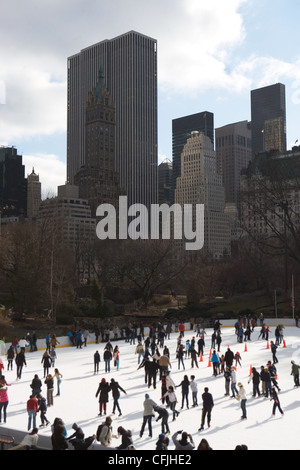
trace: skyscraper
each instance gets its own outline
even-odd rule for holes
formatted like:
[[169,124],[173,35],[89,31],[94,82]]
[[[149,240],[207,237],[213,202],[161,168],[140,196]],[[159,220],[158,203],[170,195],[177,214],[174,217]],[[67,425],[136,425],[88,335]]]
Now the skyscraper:
[[158,175],[159,201],[158,199],[159,204],[167,203],[170,206],[171,198],[172,172],[172,162],[166,158],[158,165]]
[[247,121],[236,122],[216,129],[215,135],[216,141],[216,149],[218,165],[218,169],[222,176],[225,193],[225,203],[234,203],[238,205],[241,175],[241,171],[247,168],[252,158],[251,131],[251,124]]
[[25,216],[27,208],[27,181],[25,177],[25,167],[22,162],[22,155],[18,155],[17,149],[13,147],[0,147],[0,208],[3,215]]
[[42,200],[41,193],[41,183],[39,180],[39,175],[36,174],[33,167],[32,173],[28,175],[27,180],[27,216],[30,220],[36,217]]
[[280,152],[285,152],[287,147],[286,142],[286,108],[285,85],[279,83],[251,91],[251,115],[252,137],[252,147],[253,155],[255,155],[259,152],[267,150],[277,150]]
[[180,205],[189,204],[193,205],[200,204],[204,204],[204,250],[208,252],[214,258],[219,258],[230,255],[231,251],[231,236],[229,215],[225,213],[225,205],[224,188],[222,182],[222,178],[217,169],[217,160],[211,139],[202,133],[194,131],[184,147],[181,156],[181,176],[176,179],[175,202]]
[[68,112],[67,135],[67,179],[69,183],[73,184],[75,172],[85,164],[85,125],[86,121],[85,110],[87,93],[95,87],[99,69],[102,68],[105,79],[105,86],[109,91],[116,106],[116,170],[120,176],[120,185],[127,192],[129,204],[140,203],[148,206],[157,202],[157,42],[153,39],[133,31],[109,40],[105,40],[87,48],[68,58]]
[[192,132],[195,131],[201,132],[205,135],[209,137],[214,148],[214,115],[211,113],[206,111],[195,114],[175,119],[172,122],[172,160],[173,166],[172,199],[174,202],[174,193],[176,186],[176,180],[181,174],[181,154],[186,143]]

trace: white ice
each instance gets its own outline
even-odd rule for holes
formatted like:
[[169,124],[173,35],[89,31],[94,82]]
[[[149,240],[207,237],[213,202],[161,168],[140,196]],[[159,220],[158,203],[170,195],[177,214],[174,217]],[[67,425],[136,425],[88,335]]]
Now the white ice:
[[[214,377],[208,360],[212,330],[207,328],[206,344],[203,362],[199,362],[199,368],[191,368],[190,359],[185,359],[185,370],[178,370],[175,354],[178,333],[172,333],[166,344],[170,350],[172,366],[171,375],[176,385],[180,383],[184,375],[195,375],[198,386],[198,407],[180,410],[181,404],[181,387],[176,390],[180,415],[174,423],[170,415],[169,424],[171,430],[169,450],[174,449],[171,436],[176,430],[183,430],[192,434],[196,448],[201,439],[206,438],[213,450],[233,450],[237,444],[246,444],[250,450],[299,450],[300,388],[295,388],[291,371],[291,359],[300,364],[300,329],[287,326],[284,330],[285,347],[281,345],[278,350],[279,363],[277,364],[278,380],[281,390],[279,397],[284,416],[277,411],[275,417],[272,417],[272,402],[264,397],[252,398],[252,383],[248,383],[250,366],[259,368],[273,358],[265,340],[258,340],[259,326],[254,332],[245,352],[245,343],[237,343],[233,327],[222,328],[222,337],[221,354],[226,352],[228,344],[233,352],[241,352],[242,366],[237,366],[237,381],[242,382],[247,392],[247,420],[241,420],[240,402],[225,395],[225,381],[223,376]],[[143,404],[145,393],[149,393],[151,398],[160,405],[161,384],[158,379],[156,389],[148,388],[144,381],[144,369],[138,370],[137,356],[135,352],[136,345],[131,345],[120,339],[112,345],[118,344],[120,351],[120,371],[112,365],[110,373],[104,373],[104,363],[102,355],[105,344],[89,344],[81,349],[73,347],[56,348],[57,358],[55,365],[63,375],[60,397],[56,397],[54,392],[54,406],[48,408],[47,417],[52,422],[57,417],[62,418],[70,436],[74,421],[82,428],[86,437],[96,433],[97,426],[104,421],[104,417],[99,417],[98,400],[95,396],[100,380],[104,377],[108,382],[112,377],[126,390],[127,396],[122,393],[119,401],[123,416],[113,415],[113,430],[115,434],[119,425],[132,431],[134,444],[137,450],[155,449],[155,444],[161,431],[161,421],[157,422],[153,421],[153,437],[149,439],[147,427],[142,438],[138,437],[143,417]],[[5,377],[9,385],[9,404],[7,412],[7,427],[27,432],[27,419],[26,404],[31,392],[30,384],[35,373],[43,380],[43,371],[41,362],[43,351],[26,352],[27,367],[23,369],[22,380],[16,380],[16,365],[11,372],[6,370],[7,362],[6,357],[2,357],[5,364]],[[199,432],[202,406],[201,396],[206,385],[213,396],[215,404],[213,409],[211,427]],[[96,349],[101,353],[100,373],[94,376],[93,363],[93,356]],[[49,427],[39,429],[39,435],[52,435]],[[186,331],[183,342],[195,336],[194,331]],[[108,404],[108,414],[111,414],[113,401],[110,393],[110,400]],[[120,445],[120,439],[114,439],[113,445]],[[269,340],[274,340],[274,325]],[[46,385],[43,385],[42,394],[46,397]],[[41,421],[38,415],[37,424]],[[192,400],[190,392],[190,405]]]

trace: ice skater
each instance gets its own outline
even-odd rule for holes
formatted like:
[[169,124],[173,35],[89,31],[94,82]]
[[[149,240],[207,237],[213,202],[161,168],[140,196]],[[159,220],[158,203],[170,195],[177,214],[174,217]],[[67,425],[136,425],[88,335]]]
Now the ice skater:
[[270,401],[271,401],[275,402],[273,404],[272,416],[275,416],[276,411],[277,407],[282,416],[284,415],[284,413],[281,408],[280,402],[278,396],[278,395],[274,387],[271,390],[271,396]]
[[204,428],[205,422],[206,416],[207,418],[207,424],[210,429],[211,417],[211,413],[214,406],[214,402],[212,394],[209,392],[209,388],[205,387],[204,389],[204,393],[202,395],[203,405],[201,419],[201,426],[198,431],[202,431]]
[[238,383],[239,391],[239,392],[236,398],[237,398],[238,401],[240,401],[242,413],[241,419],[247,419],[247,415],[246,404],[247,400],[246,396],[246,392],[242,384],[243,383]]

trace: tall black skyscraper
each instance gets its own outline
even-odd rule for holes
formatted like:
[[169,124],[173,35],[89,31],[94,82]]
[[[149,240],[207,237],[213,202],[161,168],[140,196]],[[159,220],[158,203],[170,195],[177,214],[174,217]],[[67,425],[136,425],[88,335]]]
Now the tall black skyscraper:
[[27,180],[25,177],[25,168],[22,162],[22,155],[18,155],[17,149],[13,147],[0,147],[0,210],[3,215],[12,216],[25,216],[27,209]]
[[68,111],[67,134],[67,176],[68,182],[73,183],[74,175],[85,163],[86,136],[85,129],[86,118],[85,113],[85,105],[88,92],[96,86],[98,71],[102,69],[105,81],[104,85],[109,91],[116,106],[116,135],[115,140],[116,170],[119,174],[121,186],[127,194],[129,204],[140,203],[148,206],[157,202],[157,41],[136,32],[131,31],[125,34],[110,40],[106,40],[84,49],[68,59]]
[[252,137],[252,150],[254,155],[261,151],[277,150],[280,152],[285,152],[287,147],[286,140],[286,108],[285,85],[279,83],[273,85],[251,91],[251,115]]
[[172,202],[174,202],[174,193],[176,186],[176,181],[177,177],[181,176],[181,154],[188,139],[190,138],[193,131],[198,131],[209,137],[214,147],[214,115],[210,112],[205,111],[203,112],[175,119],[172,122],[172,161],[173,165],[172,186]]

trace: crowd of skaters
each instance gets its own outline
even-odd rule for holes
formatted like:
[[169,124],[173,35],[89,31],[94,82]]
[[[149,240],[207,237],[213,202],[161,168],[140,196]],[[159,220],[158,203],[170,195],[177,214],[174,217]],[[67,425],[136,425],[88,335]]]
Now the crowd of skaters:
[[[171,377],[172,364],[166,340],[170,338],[171,328],[160,323],[149,326],[149,335],[145,338],[143,327],[128,327],[114,332],[113,339],[122,339],[136,346],[134,351],[137,356],[138,369],[145,368],[145,385],[156,388],[158,376],[161,383],[161,403],[156,404],[147,392],[145,396],[143,418],[139,437],[142,438],[146,425],[148,425],[149,437],[152,437],[152,419],[157,412],[156,422],[161,420],[161,432],[155,448],[168,449],[170,432],[168,421],[170,409],[174,422],[180,413],[176,408],[178,401],[176,390],[181,388],[182,403],[181,410],[185,406],[189,408],[189,391],[192,391],[192,407],[198,406],[198,389],[194,374],[185,374],[182,381],[176,385]],[[211,349],[217,346],[219,352],[222,341],[221,322],[215,321],[211,339],[207,338],[206,330],[199,324],[190,324],[194,331],[194,337],[185,339],[185,324],[179,321],[174,330],[179,333],[175,352],[178,370],[185,369],[187,359],[191,359],[190,368],[198,367],[199,358],[204,354],[205,341],[211,341]],[[51,353],[55,362],[55,349],[59,343],[55,335],[46,335],[46,350],[42,356],[45,384],[50,381],[50,388],[47,384],[47,400],[42,396],[40,387],[35,387],[34,380],[39,379],[36,375],[31,385],[33,390],[27,403],[28,421],[28,431],[37,429],[36,416],[40,412],[41,426],[48,426],[50,423],[46,416],[47,406],[53,406],[54,376],[48,373],[52,364]],[[236,384],[236,367],[241,365],[241,357],[233,354],[229,346],[223,358],[218,356],[214,349],[209,358],[213,364],[213,376],[223,374],[225,379],[225,395],[229,395],[229,383],[231,382],[232,397],[241,401],[242,419],[247,419],[246,404],[247,400],[244,388],[241,383]],[[274,362],[269,361],[264,371],[272,375],[271,370],[275,371],[270,381],[273,386],[269,387],[269,381],[262,380],[263,370],[259,374],[259,380],[253,367],[248,381],[253,380],[253,396],[259,395],[259,381],[262,381],[262,395],[273,399],[273,415],[277,409],[283,414],[278,397],[279,388],[276,380],[276,370]],[[120,392],[127,393],[113,378],[109,383],[103,377],[95,394],[99,399],[99,416],[107,414],[108,393],[112,392],[114,405],[112,414],[118,409],[120,417],[122,413],[119,403]],[[114,360],[114,365],[119,371],[119,347],[111,345],[111,329],[103,329],[100,342],[106,342],[103,352],[103,358],[105,365],[105,372],[110,372],[110,362]],[[200,397],[202,398],[202,413],[199,431],[204,430],[205,422],[210,426],[214,402],[207,386]],[[24,355],[22,364],[26,366],[25,348],[30,346],[30,351],[35,351],[34,343],[22,338],[17,345],[12,343],[11,347],[14,351],[16,364],[18,370],[17,357]],[[176,449],[181,445],[195,447],[190,435],[180,430],[171,437]],[[259,324],[257,319],[242,317],[236,324],[237,343],[242,342],[237,332],[242,325],[246,331],[251,324],[251,334]],[[87,345],[89,330],[78,330],[73,336],[72,343],[77,349]],[[117,435],[107,434],[116,437],[122,437],[122,443],[131,441],[126,448],[134,448],[130,431],[119,426]],[[299,366],[292,361],[292,370],[295,386],[299,386]],[[94,373],[99,373],[100,355],[98,350],[94,355]],[[104,446],[111,446],[111,439],[101,439],[98,430],[94,437]],[[58,395],[62,374],[55,368]],[[81,436],[80,447],[92,443],[91,436],[87,439]],[[7,384],[3,375],[0,393],[7,393]],[[280,336],[276,341],[276,347],[283,341],[282,328],[279,324]],[[213,361],[214,353],[218,358],[220,364],[216,367]],[[203,448],[210,449],[209,444],[201,440]],[[112,418],[108,415],[104,423],[110,422],[112,428]],[[6,410],[1,399],[0,408],[4,410],[6,422]],[[266,325],[260,317],[259,321],[261,329]],[[12,367],[12,359],[8,357],[8,367]],[[251,340],[247,333],[243,341]],[[247,446],[237,446],[237,450],[242,450]],[[56,427],[52,424],[52,436]],[[96,343],[99,344],[99,336],[96,336]],[[264,331],[263,339],[268,339]],[[17,374],[17,380],[22,377]],[[177,440],[180,433],[182,438]],[[50,362],[45,361],[46,356]]]

